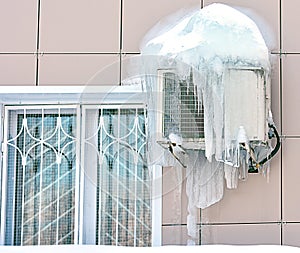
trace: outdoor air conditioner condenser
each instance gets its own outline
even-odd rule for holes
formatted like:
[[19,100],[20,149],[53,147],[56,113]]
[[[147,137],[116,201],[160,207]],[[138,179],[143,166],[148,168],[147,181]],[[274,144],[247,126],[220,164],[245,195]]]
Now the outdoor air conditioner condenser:
[[[270,115],[270,84],[269,79],[263,68],[254,67],[236,68],[233,67],[225,69],[223,77],[223,110],[222,115],[223,119],[223,142],[234,148],[238,142],[241,148],[249,152],[250,160],[249,166],[251,171],[256,171],[262,162],[265,162],[278,151],[280,143],[278,134]],[[166,70],[158,70],[158,91],[157,108],[160,113],[157,120],[157,127],[158,131],[157,142],[164,147],[168,147],[169,139],[170,134],[175,134],[180,136],[180,145],[183,150],[205,150],[205,119],[204,115],[205,111],[205,103],[199,103],[202,99],[202,91],[193,82],[192,72],[188,78],[181,80],[176,74],[176,70]],[[277,137],[277,143],[272,152],[265,152],[266,157],[262,158],[254,154],[256,150],[263,148],[268,150],[268,140],[273,137]],[[231,164],[235,164],[227,156],[226,152],[223,153],[223,161]],[[246,137],[240,137],[245,133]]]

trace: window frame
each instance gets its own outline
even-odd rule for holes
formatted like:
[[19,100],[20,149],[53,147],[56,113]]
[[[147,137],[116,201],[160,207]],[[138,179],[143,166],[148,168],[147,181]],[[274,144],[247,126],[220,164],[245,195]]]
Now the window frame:
[[[57,109],[75,109],[76,115],[80,115],[80,107],[77,105],[15,105],[4,105],[4,121],[2,126],[3,130],[2,149],[2,160],[1,167],[2,171],[1,180],[1,226],[0,232],[1,232],[0,242],[1,246],[5,244],[6,230],[5,223],[6,217],[7,195],[8,177],[7,179],[8,169],[8,151],[7,149],[9,140],[7,139],[8,135],[9,121],[9,110],[17,111],[15,117],[21,114],[17,112],[19,110],[23,110],[23,111],[27,109],[32,110]],[[79,160],[78,160],[80,149],[78,146],[80,144],[76,139],[76,149],[75,182],[75,201],[74,238],[74,244],[77,244],[78,232],[78,228],[79,226],[77,217],[79,213],[79,193],[77,192],[79,188]],[[76,119],[77,123],[76,128],[76,133],[80,133],[80,129],[78,123],[78,119]],[[13,219],[12,223],[13,225],[15,221]],[[12,242],[15,238],[11,238]],[[14,190],[13,196],[15,193],[15,188]],[[15,199],[12,201],[15,202]]]
[[[82,105],[82,109],[81,113],[83,118],[81,118],[83,122],[87,122],[86,117],[89,111],[93,110],[96,111],[110,109],[114,110],[131,109],[137,110],[140,109],[146,110],[144,104],[140,103],[134,103],[136,104],[128,103],[123,104],[106,104],[98,105],[96,104]],[[85,201],[85,179],[89,179],[89,176],[85,176],[90,173],[89,166],[85,166],[86,158],[85,154],[86,150],[84,149],[85,145],[89,146],[90,142],[90,135],[86,140],[85,131],[88,124],[82,124],[81,145],[82,145],[81,154],[81,161],[84,165],[84,170],[80,169],[81,175],[81,185],[84,185],[84,187],[81,187],[81,199]],[[83,220],[79,223],[81,224],[80,230],[83,235],[80,239],[80,244],[82,244],[84,239],[85,233],[85,221],[90,220],[89,215],[85,215],[83,211],[82,211],[83,215],[79,218]],[[92,184],[89,188],[90,192],[87,196],[92,195],[93,192],[97,190]],[[80,206],[80,210],[85,210],[83,201],[82,201]],[[117,136],[114,141],[118,146],[119,141]],[[93,243],[94,240],[89,239],[87,243]],[[153,213],[151,208],[152,218],[153,220]],[[95,214],[95,219],[97,219],[97,214]],[[116,219],[118,220],[118,215],[116,215]],[[117,233],[116,239],[118,239],[118,233]],[[92,231],[96,234],[98,232]],[[97,124],[97,128],[100,126]],[[96,136],[96,133],[92,135]],[[118,206],[116,209],[119,210]],[[90,238],[95,238],[93,237],[87,237]],[[96,131],[101,130],[97,129]],[[120,116],[119,114],[116,116]],[[119,167],[120,165],[116,166]],[[93,189],[90,188],[93,187]],[[97,242],[96,243],[98,246]]]
[[[84,106],[104,106],[109,107],[113,104],[137,104],[145,106],[145,96],[140,87],[134,86],[97,86],[93,87],[79,86],[60,86],[59,88],[51,86],[16,87],[6,86],[2,86],[0,94],[0,115],[1,119],[0,140],[2,144],[0,157],[1,161],[0,166],[2,173],[0,173],[1,209],[0,230],[1,234],[0,239],[0,245],[5,245],[5,231],[7,180],[7,152],[5,142],[7,139],[8,123],[7,112],[9,108],[23,108],[27,106],[31,108],[76,108],[77,118],[77,125],[76,158],[75,202],[76,207],[75,218],[74,244],[82,244],[82,224],[83,216],[80,210],[81,192],[80,185],[82,178],[79,166],[81,157],[80,151],[82,148],[82,114]],[[151,201],[152,207],[152,246],[161,246],[162,212],[162,170],[161,166],[153,165],[149,165],[149,170],[152,171],[153,180],[152,193],[153,196]]]

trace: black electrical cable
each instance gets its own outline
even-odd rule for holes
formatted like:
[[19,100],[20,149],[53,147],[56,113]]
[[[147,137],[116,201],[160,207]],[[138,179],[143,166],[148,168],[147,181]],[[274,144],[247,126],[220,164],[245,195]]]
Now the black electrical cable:
[[274,157],[277,152],[279,151],[280,147],[280,137],[276,128],[273,124],[269,124],[269,128],[272,128],[276,137],[277,141],[276,145],[269,155],[259,162],[258,163],[257,165],[260,166],[264,164],[268,161],[273,157]]

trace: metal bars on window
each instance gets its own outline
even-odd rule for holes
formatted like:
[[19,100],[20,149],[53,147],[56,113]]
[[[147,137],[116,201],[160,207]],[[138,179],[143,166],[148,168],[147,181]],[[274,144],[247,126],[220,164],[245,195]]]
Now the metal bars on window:
[[88,243],[108,245],[150,246],[152,234],[151,181],[146,161],[147,122],[146,111],[143,105],[128,105],[85,106],[81,108],[76,106],[48,105],[50,106],[7,106],[5,116],[3,179],[2,188],[3,193],[2,208],[1,232],[2,242],[8,245],[31,245]]
[[12,107],[7,109],[7,128],[4,141],[7,152],[5,159],[6,173],[6,192],[7,196],[5,206],[5,222],[5,244],[14,245],[31,245],[64,244],[74,243],[75,223],[75,208],[76,146],[77,135],[76,124],[76,109],[70,108],[52,108],[46,107],[40,108]]
[[[86,150],[91,147],[90,154],[94,153],[98,156],[97,165],[97,178],[94,182],[96,189],[96,224],[95,243],[103,245],[146,246],[151,246],[151,183],[150,176],[146,162],[146,125],[145,108],[136,106],[129,107],[102,107],[98,109],[87,109],[89,117],[84,122],[97,122],[97,126],[94,126],[94,131],[86,134],[85,140]],[[90,162],[89,155],[85,154],[86,162]],[[87,170],[85,175],[92,175]],[[86,170],[91,166],[85,166]]]

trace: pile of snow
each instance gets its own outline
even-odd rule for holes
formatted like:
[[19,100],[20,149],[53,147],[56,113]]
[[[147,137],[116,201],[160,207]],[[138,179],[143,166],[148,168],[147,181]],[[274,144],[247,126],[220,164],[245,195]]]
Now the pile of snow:
[[223,4],[212,4],[202,9],[194,11],[188,14],[172,27],[168,27],[166,31],[156,31],[162,35],[149,40],[141,49],[142,55],[149,55],[164,56],[197,68],[202,68],[205,63],[218,72],[222,70],[224,64],[228,64],[236,66],[236,64],[243,65],[259,66],[269,69],[269,52],[263,37],[253,20],[235,9]]
[[234,253],[238,253],[242,251],[246,253],[256,251],[265,252],[280,253],[278,252],[293,253],[300,252],[300,248],[288,246],[264,245],[242,246],[220,245],[187,246],[172,246],[150,247],[130,247],[110,246],[88,245],[59,245],[55,246],[1,246],[0,249],[1,252],[12,253],[36,253],[40,252],[45,253],[54,253],[52,252],[61,253],[69,252],[76,253],[80,253],[84,252],[93,253],[99,252],[104,253],[130,253],[134,252],[149,253],[160,253],[177,252],[183,250],[188,253],[209,252],[217,252],[228,253],[226,252]]

